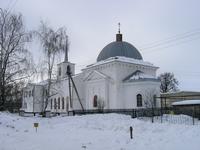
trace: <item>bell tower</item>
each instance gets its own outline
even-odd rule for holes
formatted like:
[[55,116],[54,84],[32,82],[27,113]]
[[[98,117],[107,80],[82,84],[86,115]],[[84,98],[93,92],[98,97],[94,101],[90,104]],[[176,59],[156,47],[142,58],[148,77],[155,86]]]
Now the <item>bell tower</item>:
[[66,78],[67,76],[67,67],[70,67],[72,77],[74,74],[75,76],[75,64],[68,61],[68,38],[66,41],[65,54],[64,61],[61,63],[57,65],[57,78],[59,79]]

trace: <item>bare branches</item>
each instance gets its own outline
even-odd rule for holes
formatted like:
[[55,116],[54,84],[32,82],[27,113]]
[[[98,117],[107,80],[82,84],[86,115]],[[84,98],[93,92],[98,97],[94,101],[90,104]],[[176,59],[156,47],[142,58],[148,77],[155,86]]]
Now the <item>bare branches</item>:
[[177,91],[178,89],[178,85],[179,83],[177,79],[175,78],[173,73],[167,72],[162,74],[159,76],[159,78],[161,82],[160,88],[160,92],[164,93],[169,92]]
[[145,97],[144,102],[144,104],[146,108],[153,108],[157,107],[156,96],[158,95],[158,91],[155,90],[157,89],[149,89],[145,91],[144,99]]
[[32,59],[31,55],[25,47],[25,44],[31,40],[31,34],[27,33],[25,29],[23,22],[22,15],[20,14],[13,14],[9,12],[6,10],[0,9],[0,105],[3,105],[5,101],[7,96],[10,95],[5,91],[10,91],[11,93],[12,88],[9,90],[5,88],[14,87],[9,85],[18,83],[23,79],[27,78],[31,73],[32,65]]
[[47,58],[47,69],[48,81],[46,98],[45,102],[45,106],[43,111],[45,111],[47,107],[49,98],[51,97],[50,92],[51,88],[53,71],[55,63],[56,56],[60,53],[65,52],[67,48],[68,51],[68,39],[65,28],[60,28],[56,30],[54,30],[46,24],[43,22],[42,21],[38,31],[34,32],[34,34],[38,37],[43,48],[44,53]]
[[66,48],[67,46],[68,48],[68,42],[65,42],[68,40],[65,28],[60,28],[56,30],[54,30],[45,23],[43,22],[42,21],[38,31],[35,32],[35,34],[39,39],[41,43],[41,44],[44,49],[43,49],[46,55],[49,57],[52,55],[54,55],[60,52],[64,52]]

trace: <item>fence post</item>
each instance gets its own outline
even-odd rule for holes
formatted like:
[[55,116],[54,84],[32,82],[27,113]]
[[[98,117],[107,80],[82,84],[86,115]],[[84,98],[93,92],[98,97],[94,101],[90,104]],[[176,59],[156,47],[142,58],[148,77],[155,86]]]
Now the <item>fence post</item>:
[[160,112],[161,114],[160,113],[161,117],[161,123],[163,123],[163,111],[161,106]]
[[195,106],[193,106],[193,116],[192,114],[193,120],[193,125],[195,125]]
[[133,136],[132,134],[133,130],[132,126],[130,126],[130,127],[130,137],[132,140]]
[[134,109],[132,109],[132,113],[131,117],[134,118]]
[[161,107],[160,111],[161,115],[161,123],[163,123],[163,103],[162,99],[163,101],[162,96],[160,100],[161,100]]

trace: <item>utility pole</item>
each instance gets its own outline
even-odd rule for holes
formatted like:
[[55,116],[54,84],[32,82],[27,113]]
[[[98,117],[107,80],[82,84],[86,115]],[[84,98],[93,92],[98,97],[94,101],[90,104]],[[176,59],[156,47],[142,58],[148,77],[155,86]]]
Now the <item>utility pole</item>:
[[69,88],[69,92],[70,106],[72,109],[72,100],[71,87],[71,83],[72,81],[72,85],[75,90],[75,92],[76,94],[82,109],[84,112],[84,108],[82,104],[79,96],[78,91],[75,84],[71,75],[71,70],[69,65],[68,64],[67,69],[68,80]]

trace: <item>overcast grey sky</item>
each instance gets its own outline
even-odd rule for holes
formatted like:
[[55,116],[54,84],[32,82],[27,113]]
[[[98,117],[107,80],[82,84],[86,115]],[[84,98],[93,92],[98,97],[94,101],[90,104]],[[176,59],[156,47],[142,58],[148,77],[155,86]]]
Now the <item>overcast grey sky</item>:
[[[20,12],[23,14],[25,22],[27,28],[32,30],[37,29],[41,20],[47,21],[52,27],[57,28],[62,26],[66,26],[70,41],[70,51],[69,55],[71,62],[76,63],[77,71],[89,64],[95,62],[99,53],[105,45],[115,40],[115,35],[118,29],[117,24],[119,21],[121,24],[121,31],[123,34],[123,39],[128,42],[133,44],[141,53],[145,61],[148,61],[159,67],[158,74],[165,72],[173,72],[179,81],[181,90],[189,90],[200,91],[200,23],[200,0],[0,0],[0,8],[9,8],[13,12]],[[41,57],[40,49],[34,45],[31,49],[36,60]]]

